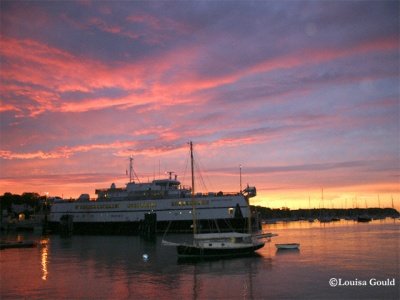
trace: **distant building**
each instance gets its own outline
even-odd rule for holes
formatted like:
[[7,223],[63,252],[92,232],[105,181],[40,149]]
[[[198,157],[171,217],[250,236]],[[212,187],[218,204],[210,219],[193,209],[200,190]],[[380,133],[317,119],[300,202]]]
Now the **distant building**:
[[29,211],[33,210],[32,209],[32,207],[27,205],[28,204],[11,204],[11,208],[12,212],[17,213],[15,214],[19,214],[23,212],[28,210]]

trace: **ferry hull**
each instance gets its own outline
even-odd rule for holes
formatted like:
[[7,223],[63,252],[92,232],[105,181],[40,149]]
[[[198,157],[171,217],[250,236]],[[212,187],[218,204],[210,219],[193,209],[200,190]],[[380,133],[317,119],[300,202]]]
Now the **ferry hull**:
[[[76,234],[94,234],[117,235],[134,235],[146,233],[164,233],[168,228],[168,232],[173,233],[192,233],[193,231],[192,224],[194,223],[190,220],[180,220],[178,221],[160,221],[156,222],[155,226],[149,230],[149,226],[143,221],[115,222],[73,222],[71,228],[71,233]],[[204,232],[211,232],[216,230],[225,231],[229,231],[246,232],[247,228],[247,219],[243,218],[236,219],[216,219],[202,220],[198,221],[198,228]],[[62,233],[64,230],[63,225],[59,222],[47,222],[47,230],[52,233]]]

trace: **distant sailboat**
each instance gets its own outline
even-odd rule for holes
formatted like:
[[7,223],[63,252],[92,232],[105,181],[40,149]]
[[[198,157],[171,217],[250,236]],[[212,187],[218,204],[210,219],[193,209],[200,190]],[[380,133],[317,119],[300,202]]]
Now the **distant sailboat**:
[[[323,207],[321,211],[320,215],[318,219],[320,223],[327,223],[332,221],[331,217],[329,216],[325,213],[324,202],[323,191],[323,187],[321,191],[321,195],[322,205]],[[324,211],[324,214],[322,214],[322,211]]]
[[[393,196],[391,196],[391,199],[392,209],[397,212],[394,206]],[[392,216],[392,219],[400,219],[398,213],[397,216],[395,215]]]
[[373,219],[371,217],[366,214],[365,214],[358,216],[357,219],[358,222],[369,222]]
[[[364,223],[369,222],[373,219],[368,215],[367,211],[365,211],[365,213],[362,213],[364,214],[358,216],[357,219],[358,222],[362,222]],[[366,210],[367,210],[368,206],[367,205],[366,199],[365,202]]]
[[316,220],[314,219],[316,218],[312,217],[311,208],[310,199],[310,195],[309,198],[309,215],[308,222],[312,223]]

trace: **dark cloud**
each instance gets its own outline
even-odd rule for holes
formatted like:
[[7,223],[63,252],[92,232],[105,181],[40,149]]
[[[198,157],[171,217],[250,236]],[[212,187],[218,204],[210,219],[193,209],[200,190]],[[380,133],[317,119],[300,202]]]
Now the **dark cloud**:
[[[117,87],[111,87],[109,88],[105,88],[93,90],[89,92],[76,91],[72,91],[66,92],[60,94],[60,100],[67,102],[72,102],[91,99],[106,98],[112,99],[117,98],[124,97],[132,94],[132,91],[128,91]],[[136,94],[140,94],[144,91],[136,91]]]

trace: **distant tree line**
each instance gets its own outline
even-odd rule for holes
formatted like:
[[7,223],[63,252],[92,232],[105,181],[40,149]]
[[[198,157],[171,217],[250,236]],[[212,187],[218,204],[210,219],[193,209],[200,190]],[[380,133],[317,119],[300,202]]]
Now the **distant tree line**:
[[0,208],[1,212],[5,210],[9,212],[11,212],[13,203],[15,205],[25,205],[29,207],[33,210],[37,210],[42,209],[45,204],[46,200],[46,196],[40,196],[39,194],[31,192],[27,192],[22,194],[23,195],[14,194],[6,192],[1,196],[0,197]]
[[366,214],[371,216],[382,217],[399,217],[400,215],[398,211],[393,208],[361,208],[339,209],[305,209],[291,210],[287,208],[279,209],[273,209],[265,207],[259,206],[251,206],[253,210],[257,211],[261,219],[277,219],[288,218],[292,219],[307,218],[317,218],[322,216],[343,217],[352,217]]

